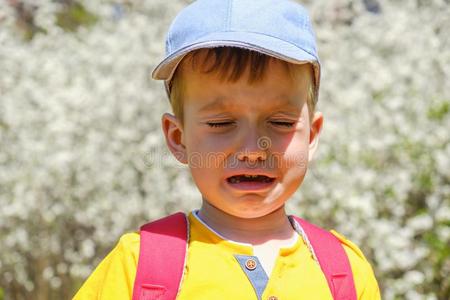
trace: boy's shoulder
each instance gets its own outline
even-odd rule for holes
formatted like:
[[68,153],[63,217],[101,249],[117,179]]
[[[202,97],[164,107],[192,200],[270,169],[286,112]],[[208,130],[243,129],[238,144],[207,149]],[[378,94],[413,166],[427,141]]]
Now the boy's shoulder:
[[368,274],[367,272],[373,273],[372,267],[364,255],[361,249],[354,243],[348,239],[343,235],[334,230],[329,231],[336,237],[337,237],[344,249],[348,257],[355,277],[358,277],[358,275]]
[[348,239],[343,235],[334,230],[329,230],[341,243],[346,253],[349,260],[351,266],[356,289],[358,294],[358,300],[362,294],[364,295],[364,299],[380,299],[380,293],[378,284],[371,265],[370,264],[359,247],[354,243]]
[[[138,232],[130,232],[124,234],[120,237],[114,250],[118,251],[119,252],[125,252],[133,254],[133,256],[138,256],[139,252],[140,242],[140,233]],[[135,258],[138,259],[138,257]]]
[[345,237],[345,236],[338,232],[334,230],[330,230],[330,231],[341,243],[347,253],[347,255],[351,255],[356,257],[361,260],[367,262],[367,260],[364,255],[360,248],[354,243]]
[[119,239],[118,243],[121,244],[132,245],[138,243],[139,243],[140,238],[140,234],[139,231],[134,231],[136,232],[129,232],[122,235]]
[[102,300],[129,299],[131,296],[133,283],[136,270],[137,262],[139,258],[140,236],[138,232],[133,232],[122,235],[112,251],[103,259],[82,286],[72,300],[80,300],[95,299]]

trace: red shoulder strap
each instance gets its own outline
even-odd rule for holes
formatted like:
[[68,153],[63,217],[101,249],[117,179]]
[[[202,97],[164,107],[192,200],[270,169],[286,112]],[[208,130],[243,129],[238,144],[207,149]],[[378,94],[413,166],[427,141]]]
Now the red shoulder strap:
[[188,224],[185,214],[181,213],[177,213],[144,225],[140,228],[140,252],[133,292],[133,300],[172,300],[176,298],[183,274],[185,262],[188,233]]
[[[187,219],[183,213],[178,213],[142,226],[140,234],[140,252],[133,292],[133,300],[172,300],[176,298],[183,274],[185,262],[188,232]],[[326,278],[334,300],[357,300],[356,292],[350,263],[341,243],[333,234],[302,219],[294,216],[293,218],[300,224],[310,242],[316,257]]]
[[311,245],[317,259],[326,278],[334,300],[357,300],[357,296],[350,263],[343,247],[338,239],[331,233],[298,217],[292,216],[300,225],[304,231]]

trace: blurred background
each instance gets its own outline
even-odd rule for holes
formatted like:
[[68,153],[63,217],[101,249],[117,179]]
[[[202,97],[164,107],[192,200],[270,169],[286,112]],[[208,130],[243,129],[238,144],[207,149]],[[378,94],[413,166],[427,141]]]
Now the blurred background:
[[[93,269],[124,233],[137,230],[140,224],[178,210],[188,211],[200,205],[200,197],[186,168],[175,161],[165,148],[160,125],[160,114],[170,110],[161,82],[152,82],[149,73],[163,55],[165,34],[172,19],[180,9],[192,1],[182,0],[135,1],[131,0],[0,0],[0,299],[70,299]],[[384,299],[450,299],[450,0],[306,0],[302,2],[310,12],[315,26],[323,69],[319,108],[326,117],[318,154],[301,188],[289,203],[289,211],[327,228],[334,228],[359,245],[373,265]]]

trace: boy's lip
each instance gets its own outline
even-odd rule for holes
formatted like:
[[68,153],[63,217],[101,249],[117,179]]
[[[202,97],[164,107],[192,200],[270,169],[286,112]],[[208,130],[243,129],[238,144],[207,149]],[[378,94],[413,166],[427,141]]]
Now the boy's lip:
[[[235,170],[227,176],[224,180],[227,185],[233,189],[238,191],[245,192],[263,192],[271,189],[274,184],[276,180],[276,176],[269,172],[264,170],[258,169],[247,169],[243,170]],[[270,178],[270,181],[265,182],[263,181],[249,181],[231,182],[229,179],[234,176],[238,176],[241,175],[261,175]]]
[[237,170],[233,170],[232,172],[226,174],[225,180],[234,176],[244,175],[248,175],[252,176],[259,175],[268,177],[272,179],[275,179],[276,177],[275,175],[271,173],[266,170],[260,169],[241,169]]
[[224,180],[226,185],[230,187],[232,189],[239,192],[243,192],[247,193],[252,192],[256,193],[265,192],[271,189],[275,183],[275,179],[272,180],[268,182],[254,181],[244,181],[232,183],[227,180]]

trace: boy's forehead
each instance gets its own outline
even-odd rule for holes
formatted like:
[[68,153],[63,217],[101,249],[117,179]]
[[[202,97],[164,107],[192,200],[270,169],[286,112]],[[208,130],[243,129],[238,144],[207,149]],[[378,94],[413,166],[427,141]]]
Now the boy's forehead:
[[[230,98],[222,96],[217,96],[209,101],[201,104],[198,110],[199,114],[217,111],[224,111],[231,110],[237,107],[237,106],[241,107],[241,105],[235,105],[238,104],[242,104],[242,102],[237,102]],[[282,94],[277,97],[271,98],[268,107],[265,103],[265,108],[269,109],[278,109],[282,108],[291,112],[294,114],[299,112],[300,108],[298,104],[285,94]],[[255,103],[245,103],[249,106],[254,106]]]

